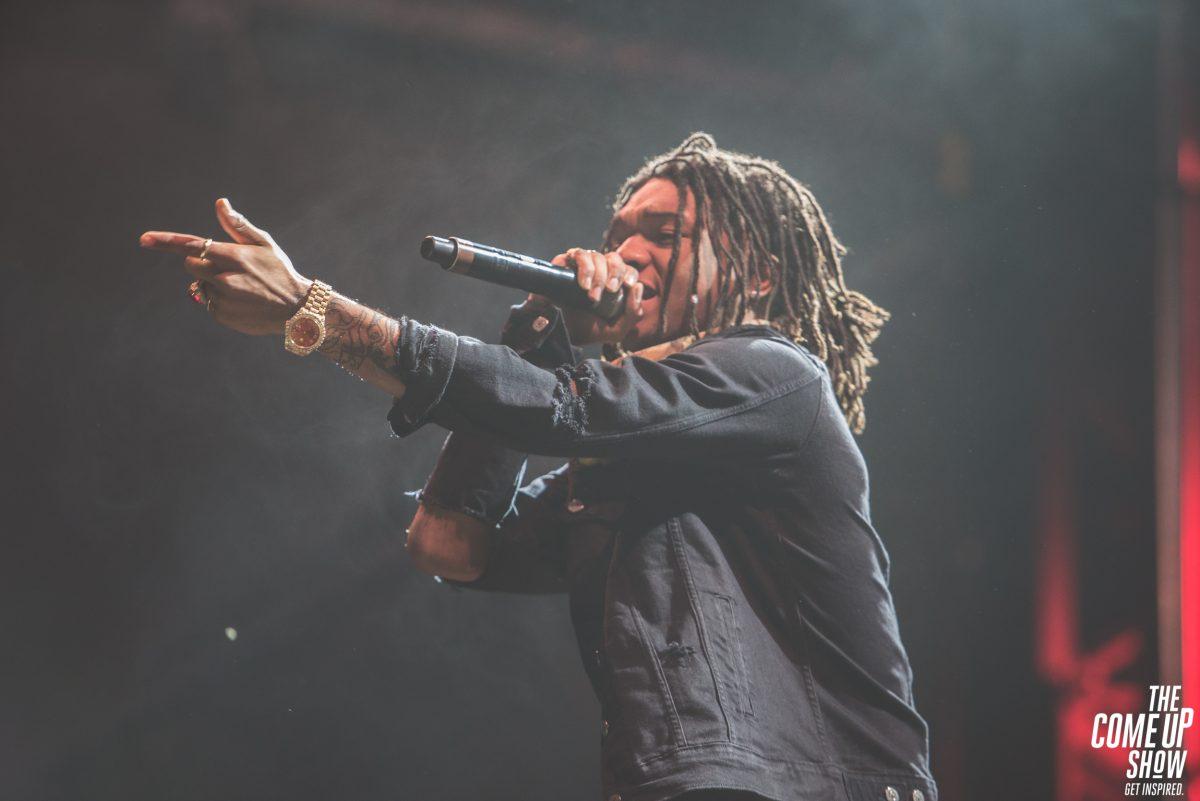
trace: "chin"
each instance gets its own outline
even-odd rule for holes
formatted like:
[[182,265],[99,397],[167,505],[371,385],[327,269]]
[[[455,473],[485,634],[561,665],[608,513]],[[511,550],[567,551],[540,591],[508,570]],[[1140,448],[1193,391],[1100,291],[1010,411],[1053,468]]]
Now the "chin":
[[639,321],[635,327],[628,332],[619,344],[623,348],[629,352],[650,346],[664,340],[657,333],[657,317],[651,318],[649,314]]
[[624,338],[618,345],[626,351],[636,351],[659,343],[666,340],[660,337],[652,336],[643,337],[639,336],[629,335]]
[[660,334],[657,329],[657,316],[652,320],[647,318],[625,337],[620,344],[626,351],[635,351],[673,340],[685,334],[687,332],[670,331]]

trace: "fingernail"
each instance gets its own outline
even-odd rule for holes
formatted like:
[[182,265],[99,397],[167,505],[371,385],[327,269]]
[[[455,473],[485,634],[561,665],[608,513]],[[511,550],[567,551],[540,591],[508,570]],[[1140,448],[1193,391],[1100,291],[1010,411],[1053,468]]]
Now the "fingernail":
[[615,292],[619,288],[620,284],[619,278],[615,277],[609,279],[607,289],[611,292]]
[[638,276],[634,273],[630,273],[625,279],[625,284],[628,286],[632,286],[637,280]]
[[584,290],[590,290],[592,287],[592,280],[590,275],[584,276],[581,280],[581,285]]

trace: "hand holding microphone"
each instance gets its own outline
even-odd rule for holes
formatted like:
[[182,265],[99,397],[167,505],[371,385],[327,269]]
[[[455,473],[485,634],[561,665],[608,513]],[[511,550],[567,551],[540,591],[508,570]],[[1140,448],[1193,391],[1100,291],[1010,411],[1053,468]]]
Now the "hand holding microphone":
[[619,342],[633,329],[642,314],[642,303],[645,289],[635,268],[627,264],[615,252],[603,253],[574,247],[549,262],[462,239],[429,236],[421,244],[421,255],[447,270],[501,285],[525,290],[563,308],[572,341],[579,345],[594,342]]

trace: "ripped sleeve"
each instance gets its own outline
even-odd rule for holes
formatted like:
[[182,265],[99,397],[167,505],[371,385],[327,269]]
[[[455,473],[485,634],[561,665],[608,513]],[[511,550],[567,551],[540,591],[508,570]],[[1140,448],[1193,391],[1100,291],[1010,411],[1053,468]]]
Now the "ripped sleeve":
[[442,398],[455,363],[458,341],[458,337],[451,332],[421,323],[403,316],[399,321],[401,330],[396,351],[396,375],[406,385],[403,396],[395,400],[388,417],[394,433],[398,436],[405,436],[421,427]]

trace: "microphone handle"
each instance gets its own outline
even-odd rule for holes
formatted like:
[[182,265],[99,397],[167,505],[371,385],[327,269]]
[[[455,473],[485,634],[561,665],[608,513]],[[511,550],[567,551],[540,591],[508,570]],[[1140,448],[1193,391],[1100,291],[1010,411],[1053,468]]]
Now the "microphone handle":
[[610,322],[623,314],[626,299],[623,286],[616,292],[605,291],[598,303],[593,303],[586,291],[579,287],[574,273],[543,260],[458,238],[426,237],[421,246],[421,255],[439,264],[446,270],[497,284],[543,295],[558,304],[583,310]]

